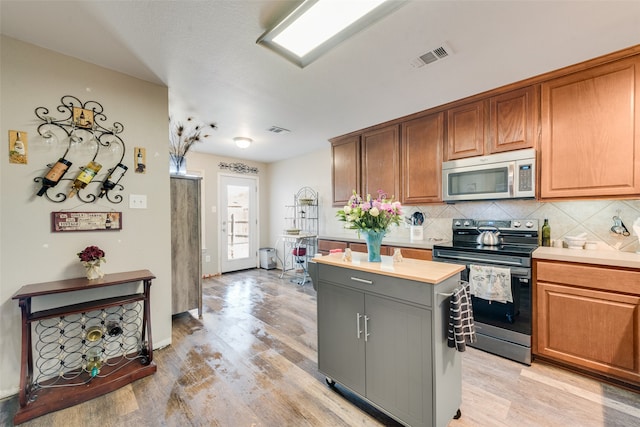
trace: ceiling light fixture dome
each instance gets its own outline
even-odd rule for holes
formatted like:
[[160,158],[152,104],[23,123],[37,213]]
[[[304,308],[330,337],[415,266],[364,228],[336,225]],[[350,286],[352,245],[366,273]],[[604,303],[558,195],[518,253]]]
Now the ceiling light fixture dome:
[[235,137],[233,139],[237,147],[241,148],[242,149],[248,148],[253,141],[252,139],[245,137]]

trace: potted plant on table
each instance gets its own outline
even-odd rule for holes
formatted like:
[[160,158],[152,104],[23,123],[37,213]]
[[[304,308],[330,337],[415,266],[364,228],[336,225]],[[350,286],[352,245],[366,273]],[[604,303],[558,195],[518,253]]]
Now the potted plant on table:
[[89,280],[93,280],[95,279],[102,278],[104,275],[100,268],[101,263],[106,261],[105,256],[105,252],[96,246],[88,246],[82,251],[77,254],[86,269],[86,275]]

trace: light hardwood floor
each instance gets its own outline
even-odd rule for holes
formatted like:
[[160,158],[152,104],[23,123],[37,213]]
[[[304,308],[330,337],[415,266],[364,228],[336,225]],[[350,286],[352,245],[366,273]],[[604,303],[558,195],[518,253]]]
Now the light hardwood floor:
[[[316,345],[316,294],[310,283],[300,286],[290,282],[288,277],[279,280],[279,271],[257,269],[228,274],[204,281],[204,315],[201,321],[189,313],[174,316],[173,345],[153,352],[159,371],[154,375],[137,381],[109,394],[76,406],[40,417],[22,424],[27,427],[130,426],[398,426],[395,422],[338,386],[336,391],[327,387],[322,376],[317,372]],[[535,363],[530,367],[470,348],[463,355],[463,373],[462,418],[450,422],[449,427],[476,426],[640,426],[640,395],[541,363]],[[0,401],[0,426],[10,426],[17,406],[17,397]]]

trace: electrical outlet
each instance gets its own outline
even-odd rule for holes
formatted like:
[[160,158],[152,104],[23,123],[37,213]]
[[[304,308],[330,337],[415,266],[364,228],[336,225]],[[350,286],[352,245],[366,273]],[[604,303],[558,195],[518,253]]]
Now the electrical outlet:
[[132,209],[146,209],[147,207],[147,196],[145,195],[138,195],[130,194],[129,199],[129,207]]
[[205,262],[211,262],[211,257],[210,255],[206,255],[205,258]]

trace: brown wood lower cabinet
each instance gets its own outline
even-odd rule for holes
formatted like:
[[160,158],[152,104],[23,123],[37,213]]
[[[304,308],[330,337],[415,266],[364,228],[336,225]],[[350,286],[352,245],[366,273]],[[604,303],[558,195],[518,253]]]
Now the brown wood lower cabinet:
[[[324,255],[329,254],[329,250],[334,249],[340,249],[344,251],[348,246],[353,252],[367,253],[367,248],[365,243],[349,242],[320,239],[318,241],[319,254],[320,252]],[[412,248],[393,246],[383,245],[381,248],[381,255],[393,255],[395,249],[399,247],[404,258],[408,258],[424,260],[432,260],[432,249]]]
[[562,262],[536,261],[536,288],[535,298],[537,317],[535,336],[534,354],[540,357],[640,387],[640,272],[636,270],[612,268]]
[[324,255],[328,255],[330,252],[330,250],[337,249],[344,251],[348,246],[347,242],[331,240],[322,239],[318,239],[318,252]]
[[[432,261],[432,250],[426,249],[400,247],[403,258],[407,258],[425,260]],[[390,247],[390,251],[389,255],[393,255],[394,249],[393,247]]]

